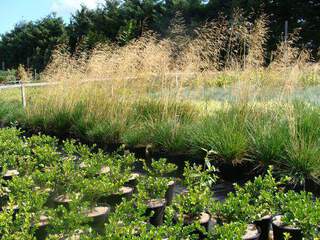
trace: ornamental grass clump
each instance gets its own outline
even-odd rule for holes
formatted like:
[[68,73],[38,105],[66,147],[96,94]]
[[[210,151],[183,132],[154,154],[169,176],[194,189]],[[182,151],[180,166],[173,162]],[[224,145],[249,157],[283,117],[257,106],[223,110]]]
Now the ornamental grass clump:
[[245,122],[246,118],[245,113],[243,114],[241,108],[235,107],[231,109],[226,108],[220,111],[217,111],[211,116],[206,117],[191,129],[191,135],[189,139],[192,149],[196,152],[202,152],[203,149],[212,150],[213,154],[212,154],[217,164],[224,163],[235,165],[240,164],[246,160],[249,144],[246,132]]

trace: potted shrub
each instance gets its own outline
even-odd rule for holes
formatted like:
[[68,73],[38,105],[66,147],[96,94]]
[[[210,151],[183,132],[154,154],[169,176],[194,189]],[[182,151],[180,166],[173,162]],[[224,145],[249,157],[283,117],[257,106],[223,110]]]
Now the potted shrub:
[[78,198],[72,200],[66,209],[63,205],[60,205],[56,208],[48,211],[49,222],[50,226],[47,230],[48,232],[49,239],[67,239],[73,237],[77,232],[87,229],[86,224],[94,222],[94,219],[89,217],[87,210],[90,203],[82,201],[82,199]]
[[121,203],[121,202],[125,197],[125,199],[129,199],[132,197],[134,189],[131,187],[124,186],[119,188],[118,189],[118,190],[112,193],[106,197],[103,197],[99,199],[99,203],[100,202],[107,204],[110,204],[111,206],[115,206]]
[[4,186],[0,183],[0,208],[4,207],[8,202],[9,200],[9,196],[10,190],[9,188]]
[[115,210],[110,214],[108,224],[105,225],[105,230],[104,237],[107,239],[123,239],[128,238],[137,239],[154,226],[146,223],[150,220],[150,216],[146,214],[147,206],[144,200],[135,195],[133,199],[129,200],[125,200],[119,204]]
[[40,215],[40,216],[38,220],[35,224],[36,228],[35,233],[35,237],[40,240],[41,239],[46,239],[46,238],[48,234],[49,221],[49,217],[45,215]]
[[[172,207],[176,215],[176,219],[186,225],[200,224],[205,230],[205,232],[209,231],[216,222],[208,212],[210,204],[213,204],[211,187],[216,180],[216,176],[213,174],[215,170],[213,166],[208,163],[206,168],[195,165],[191,166],[187,162],[184,171],[184,177],[183,184],[186,188],[185,192],[177,196],[173,203]],[[201,239],[204,235],[200,233],[204,231],[199,231]]]
[[100,151],[97,152],[99,153],[93,153],[89,156],[87,156],[84,158],[80,158],[78,159],[82,162],[79,163],[79,169],[84,172],[83,173],[85,176],[89,178],[94,177],[98,177],[98,176],[110,173],[110,167],[106,164],[110,164],[107,161],[109,158]]
[[91,207],[88,209],[84,211],[85,216],[90,219],[91,223],[91,227],[97,232],[99,233],[103,233],[104,231],[104,225],[110,212],[110,207],[104,206],[99,206],[95,207]]
[[121,202],[123,197],[130,197],[133,191],[134,190],[128,187],[124,188],[121,187],[125,180],[121,180],[117,182],[113,182],[113,177],[105,175],[98,176],[100,177],[90,179],[86,178],[81,181],[81,187],[79,187],[83,199],[92,203],[94,208],[94,204],[98,206],[115,206]]
[[[125,185],[129,180],[131,176],[131,167],[126,167],[122,161],[115,159],[111,167],[108,172],[105,172],[105,174],[101,174],[90,181],[95,181],[92,183],[84,184],[85,188],[90,188],[89,184],[94,188],[86,192],[89,194],[91,190],[97,196],[96,201],[101,204],[115,206],[119,204],[124,198],[131,199],[134,189]],[[111,165],[111,163],[108,164]]]
[[221,206],[219,211],[222,221],[230,222],[233,221],[241,221],[249,223],[253,222],[255,224],[260,227],[261,233],[260,239],[267,240],[269,237],[270,228],[273,215],[276,214],[277,210],[275,202],[275,195],[279,192],[281,185],[288,181],[288,178],[283,178],[279,181],[275,180],[272,175],[272,167],[269,167],[267,174],[263,177],[261,176],[257,177],[252,181],[247,182],[242,186],[235,184],[235,193],[230,193],[225,202]]
[[101,178],[90,178],[92,179],[84,178],[79,180],[76,187],[77,193],[74,194],[68,193],[68,195],[62,195],[61,200],[67,203],[66,211],[72,211],[71,205],[75,211],[76,209],[75,204],[81,205],[80,211],[78,209],[78,214],[84,217],[89,222],[91,227],[97,232],[102,233],[104,228],[104,225],[106,221],[111,209],[109,205],[101,205],[98,201],[103,194],[107,192],[111,192],[113,185],[109,178],[105,177]]
[[285,234],[290,234],[291,239],[303,239],[301,238],[313,239],[318,236],[319,232],[320,220],[320,203],[319,199],[314,200],[311,193],[303,192],[298,193],[293,191],[289,191],[285,193],[281,192],[277,194],[277,203],[279,207],[279,215],[274,217],[272,224],[274,232],[274,240],[285,239]]
[[147,207],[146,214],[149,215],[151,214],[150,223],[156,226],[160,226],[163,222],[164,212],[166,204],[167,204],[166,197],[171,201],[173,197],[172,178],[166,177],[169,173],[171,173],[176,170],[176,165],[168,163],[165,159],[160,159],[157,161],[152,160],[150,168],[149,168],[144,160],[143,163],[143,168],[146,174],[140,177],[140,181],[137,186],[138,192],[138,196],[145,201]]
[[18,157],[17,155],[5,153],[2,153],[0,157],[1,161],[3,161],[3,163],[1,163],[1,174],[3,179],[7,181],[12,180],[12,178],[19,176],[19,172],[17,167],[18,165],[17,159]]
[[172,206],[176,213],[176,221],[182,222],[186,225],[191,225],[196,222],[200,223],[201,226],[205,228],[206,231],[209,231],[212,225],[215,224],[215,220],[211,219],[211,215],[206,212],[210,202],[212,200],[211,191],[204,191],[203,189],[195,187],[191,190],[186,191],[182,194],[178,195],[174,201]]
[[83,172],[77,170],[74,163],[74,159],[71,157],[65,157],[50,170],[50,174],[52,174],[52,180],[53,178],[52,187],[54,190],[53,205],[64,205],[66,208],[74,198],[78,198],[80,197],[79,193],[84,176]]
[[35,135],[28,138],[24,138],[26,147],[30,149],[30,154],[26,155],[24,159],[20,159],[19,164],[19,171],[24,175],[30,175],[34,173],[34,171],[38,170],[44,172],[49,168],[57,163],[61,159],[61,154],[58,150],[58,144],[57,139],[48,136],[42,135]]
[[141,175],[141,173],[137,172],[132,172],[129,177],[128,181],[124,184],[130,187],[135,188],[137,186],[139,179]]
[[12,169],[14,170],[8,170],[3,173],[3,179],[6,180],[12,180],[13,177],[19,176],[19,171],[17,170]]
[[289,237],[289,239],[296,240],[301,240],[303,239],[303,235],[301,230],[300,228],[289,225],[283,221],[283,216],[279,215],[274,217],[273,217],[272,221],[273,235],[274,239],[277,240],[286,240],[288,235]]
[[41,235],[45,235],[45,226],[48,224],[44,224],[44,221],[42,212],[45,212],[45,204],[48,197],[48,193],[44,191],[34,191],[35,183],[33,180],[32,176],[25,176],[23,177],[15,178],[7,184],[10,190],[9,195],[9,200],[15,204],[16,208],[14,206],[14,220],[15,218],[19,219],[19,215],[22,214],[22,215],[26,212],[30,213],[31,219],[30,232],[34,232],[36,236]]
[[170,180],[166,178],[149,176],[145,176],[141,177],[141,179],[137,186],[138,193],[138,197],[143,200],[144,200],[147,207],[146,211],[146,215],[150,216],[149,220],[151,224],[156,226],[160,226],[163,222],[164,213],[166,204],[165,195],[167,191],[167,186]]
[[221,240],[229,239],[238,240],[259,240],[260,238],[260,230],[254,225],[241,222],[234,222],[230,223],[221,225],[217,225],[214,230],[210,234],[210,235],[212,239]]
[[1,239],[33,239],[34,232],[34,228],[30,227],[32,225],[31,221],[32,219],[33,213],[28,210],[29,205],[30,207],[30,202],[26,202],[23,209],[17,213],[16,210],[16,206],[14,202],[9,202],[6,208],[2,209],[0,213],[0,221],[1,225],[0,232]]
[[166,204],[170,205],[174,197],[174,190],[176,183],[174,178],[168,176],[177,170],[177,166],[175,164],[169,163],[168,163],[166,159],[162,158],[158,159],[160,160],[152,160],[151,165],[149,168],[144,160],[143,163],[143,168],[147,175],[154,177],[163,178],[167,178],[168,181],[167,186],[167,190],[165,194]]

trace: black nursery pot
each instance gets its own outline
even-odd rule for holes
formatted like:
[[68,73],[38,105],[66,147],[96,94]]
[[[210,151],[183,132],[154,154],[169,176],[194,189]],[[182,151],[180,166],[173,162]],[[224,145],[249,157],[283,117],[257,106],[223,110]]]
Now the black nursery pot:
[[282,224],[281,220],[281,216],[277,216],[273,218],[272,224],[274,240],[285,240],[285,233],[289,233],[291,238],[289,239],[294,240],[301,240],[303,239],[303,235],[301,230],[300,229],[288,226]]
[[48,231],[47,230],[49,225],[48,218],[47,216],[43,215],[40,216],[40,221],[35,232],[35,236],[37,240],[42,240],[46,239],[48,235]]
[[217,224],[217,221],[215,219],[211,218],[210,214],[206,213],[202,213],[200,217],[200,225],[206,229],[206,231],[210,231],[213,227],[213,226]]
[[19,172],[16,170],[8,170],[8,171],[4,173],[3,178],[3,179],[7,181],[12,180],[12,178],[19,175]]
[[104,225],[107,219],[111,209],[107,206],[103,206],[105,207],[95,207],[87,211],[85,214],[87,217],[92,219],[92,221],[90,224],[93,229],[97,232],[101,234],[105,233],[104,232]]
[[53,205],[54,207],[58,207],[60,205],[64,206],[67,209],[69,209],[69,205],[72,201],[73,200],[66,195],[60,195],[55,197],[54,197],[53,201]]
[[261,219],[254,222],[255,225],[260,228],[261,233],[260,238],[260,240],[268,240],[269,238],[269,234],[271,226],[272,220],[272,216],[266,216],[262,218]]
[[146,145],[138,144],[139,145],[130,146],[126,146],[125,149],[132,153],[134,153],[134,154],[136,158],[140,158],[142,159],[146,158],[146,147],[147,149]]
[[[12,217],[13,221],[16,220],[16,217],[19,211],[19,206],[18,205],[14,205],[13,208],[13,212]],[[8,206],[5,206],[1,208],[1,211],[7,210],[8,208]]]
[[147,202],[147,206],[146,215],[151,215],[150,220],[149,218],[150,224],[151,224],[155,226],[159,226],[163,224],[164,212],[165,212],[166,200],[164,199],[152,199],[154,200],[150,200]]
[[247,228],[246,232],[242,239],[245,240],[260,240],[261,238],[260,239],[261,233],[260,228],[254,224],[249,224]]
[[133,172],[135,173],[132,173],[130,178],[126,184],[124,185],[134,188],[137,186],[139,177],[141,176],[141,174],[137,172]]
[[5,193],[1,196],[0,197],[0,209],[1,209],[7,205],[9,201],[9,194],[8,196],[9,189],[7,188],[5,188],[6,192],[7,193]]
[[119,192],[114,194],[108,195],[110,196],[100,198],[99,203],[104,204],[102,205],[108,204],[106,205],[114,206],[119,205],[122,201],[123,198],[130,199],[132,196],[133,192],[133,188],[129,187],[121,187],[119,190]]
[[166,193],[165,196],[166,201],[167,205],[170,205],[172,202],[174,195],[175,182],[174,181],[170,181],[168,184],[168,188]]
[[[199,217],[200,218],[193,219],[195,218],[190,218],[187,216],[184,217],[184,224],[187,225],[191,224],[195,221],[200,221],[200,225],[206,230],[206,232],[210,231],[217,223],[217,222],[215,219],[211,218],[211,215],[207,213],[203,212],[202,212]],[[206,239],[207,235],[201,231],[199,230],[197,230],[192,233],[194,234],[198,234],[200,240],[201,239]]]
[[220,178],[224,180],[233,182],[234,181],[246,180],[250,179],[255,176],[255,172],[252,170],[256,167],[253,163],[249,162],[244,162],[240,164],[234,165],[232,163],[220,162],[217,166],[219,170],[218,175]]

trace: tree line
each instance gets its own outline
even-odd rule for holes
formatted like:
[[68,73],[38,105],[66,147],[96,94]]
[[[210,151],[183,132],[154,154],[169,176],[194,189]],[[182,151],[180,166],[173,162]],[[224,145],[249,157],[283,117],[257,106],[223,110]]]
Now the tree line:
[[214,20],[222,14],[230,18],[234,9],[242,9],[245,16],[253,22],[262,14],[267,14],[270,30],[267,48],[270,52],[275,48],[277,43],[284,38],[285,23],[287,20],[290,33],[295,29],[299,29],[299,39],[297,43],[301,47],[308,47],[316,57],[320,44],[320,0],[315,0],[106,0],[105,3],[92,10],[83,6],[71,16],[70,23],[66,24],[62,18],[53,13],[40,20],[31,22],[20,22],[10,31],[1,35],[0,42],[0,62],[5,69],[17,68],[20,63],[28,68],[39,71],[43,70],[50,60],[53,50],[59,45],[65,45],[72,55],[78,50],[89,50],[98,44],[110,42],[123,45],[140,36],[147,30],[155,31],[160,37],[167,35],[170,24],[178,11],[182,16],[186,27],[189,32],[207,21]]

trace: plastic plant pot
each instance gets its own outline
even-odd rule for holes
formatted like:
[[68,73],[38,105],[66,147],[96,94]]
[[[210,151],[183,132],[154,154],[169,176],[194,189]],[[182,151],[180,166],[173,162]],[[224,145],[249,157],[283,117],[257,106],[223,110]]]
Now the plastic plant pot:
[[[106,166],[102,166],[99,172],[95,175],[96,177],[100,175],[106,174],[110,172],[110,167]],[[86,163],[82,162],[79,164],[79,167],[80,169],[84,169],[88,167],[88,165]]]
[[150,224],[154,225],[155,226],[159,226],[163,224],[163,221],[166,204],[166,200],[164,199],[154,199],[147,201],[147,206],[146,215],[151,215],[150,219],[149,220]]
[[12,180],[13,177],[19,176],[19,172],[16,170],[8,170],[4,173],[3,178],[3,179],[7,181]]
[[[184,215],[184,223],[185,225],[189,225],[193,223],[195,221],[199,221],[201,226],[208,232],[209,231],[217,224],[217,221],[211,217],[211,215],[207,213],[203,212],[198,216],[200,217],[190,217],[186,215]],[[198,234],[199,238],[200,239],[204,239],[206,238],[206,234],[199,230],[197,230],[192,233],[197,234]]]
[[[13,207],[13,211],[12,218],[14,221],[16,218],[17,213],[18,215],[19,210],[19,206],[18,205],[14,205]],[[1,209],[4,211],[8,210],[8,208],[10,207],[6,206]]]
[[96,175],[101,175],[106,174],[110,172],[110,167],[106,166],[102,166],[98,174]]
[[37,230],[36,228],[35,235],[36,239],[41,240],[47,239],[46,238],[48,234],[47,229],[49,225],[49,220],[48,222],[49,218],[47,216],[43,215],[41,215],[40,218],[39,223],[37,225]]
[[217,168],[219,168],[218,176],[222,179],[230,182],[247,180],[251,178],[256,175],[254,169],[255,169],[255,165],[249,161],[245,161],[240,164],[235,165],[230,162],[219,161],[217,164]]
[[6,193],[6,195],[2,195],[0,198],[0,208],[2,208],[7,205],[7,204],[9,201],[9,197]]
[[134,189],[130,187],[121,187],[118,192],[119,193],[115,193],[106,197],[104,197],[100,198],[99,203],[103,204],[107,204],[111,206],[115,206],[120,204],[121,203],[123,198],[130,199],[132,196]]
[[241,238],[244,240],[260,240],[261,232],[259,227],[258,227],[254,224],[250,224],[248,225],[245,235]]
[[301,240],[303,239],[303,235],[301,230],[298,228],[293,227],[283,224],[282,220],[280,215],[273,217],[272,224],[274,240],[285,240],[285,233],[289,233],[291,238],[289,239],[292,240]]
[[56,200],[57,196],[55,192],[51,189],[47,188],[48,189],[38,190],[39,191],[45,191],[49,194],[48,195],[45,205],[46,207],[53,208],[57,206],[58,205],[60,205],[56,202],[55,198]]
[[102,234],[104,231],[104,225],[110,212],[110,207],[105,206],[103,207],[95,207],[85,212],[86,217],[92,219],[91,226],[94,229],[99,233]]
[[15,220],[17,215],[19,211],[19,206],[18,205],[14,205],[13,210],[13,220]]
[[142,158],[142,159],[146,157],[146,150],[147,146],[142,144],[136,144],[138,145],[130,146],[125,146],[125,149],[132,153],[134,153],[135,157],[138,158]]
[[212,229],[214,225],[218,224],[217,223],[215,219],[211,218],[210,214],[206,213],[202,212],[204,213],[201,213],[200,217],[199,221],[200,219],[200,225],[206,229],[206,231],[208,231]]
[[211,223],[217,223],[216,222],[214,219],[213,222],[212,221],[210,214],[203,212],[197,217],[193,217],[186,215],[183,216],[183,220],[185,225],[189,225],[196,221],[200,221],[200,225],[204,227],[207,230],[209,230],[214,224]]
[[271,227],[272,220],[272,216],[266,216],[256,221],[255,220],[254,224],[259,227],[261,232],[260,239],[261,240],[267,240],[269,239],[269,235]]
[[140,173],[139,173],[136,172],[132,173],[127,183],[125,184],[128,186],[129,186],[133,188],[137,186],[138,182],[138,180],[141,175]]
[[9,188],[5,187],[3,189],[4,191],[0,197],[0,208],[4,207],[5,206],[6,206],[9,201],[9,192],[10,192]]
[[68,197],[70,196],[64,195],[58,195],[60,196],[56,196],[53,200],[55,206],[63,205],[66,209],[67,208],[69,207],[69,203],[72,202],[72,199]]
[[174,181],[170,181],[168,184],[168,188],[166,194],[165,193],[165,198],[168,206],[169,205],[171,204],[174,197],[174,193],[175,183]]

